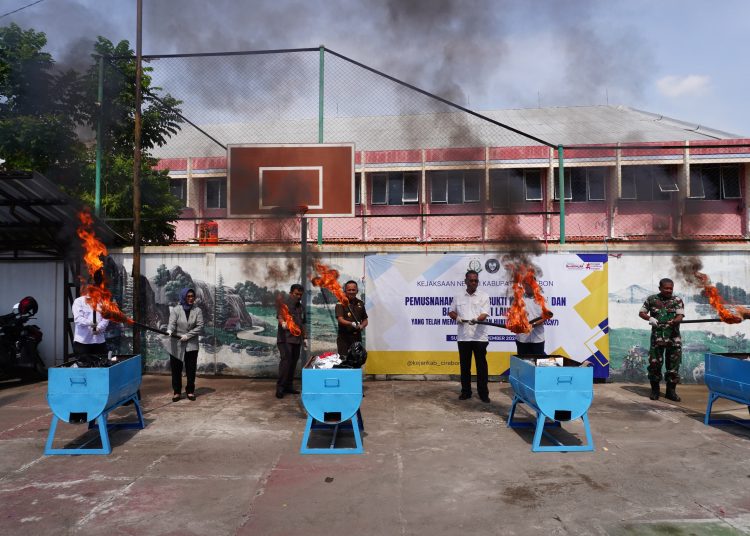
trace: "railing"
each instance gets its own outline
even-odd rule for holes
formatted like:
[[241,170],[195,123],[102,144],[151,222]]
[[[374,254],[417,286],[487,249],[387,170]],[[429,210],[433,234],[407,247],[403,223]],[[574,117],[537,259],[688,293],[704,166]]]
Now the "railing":
[[[523,240],[538,241],[559,241],[560,215],[556,212],[534,212],[486,213],[357,215],[353,217],[323,218],[321,240],[316,218],[308,227],[306,241],[343,244],[376,243],[499,243]],[[698,213],[688,210],[680,218],[671,214],[668,205],[653,201],[644,208],[643,203],[619,206],[610,214],[606,205],[580,207],[570,204],[566,211],[566,241],[578,242],[623,241],[658,241],[699,238],[718,240],[745,240],[744,215],[717,205],[713,210]],[[177,221],[175,244],[241,244],[245,243],[264,244],[300,243],[301,239],[301,217],[243,218],[182,219]],[[211,226],[212,233],[207,240],[206,227]]]

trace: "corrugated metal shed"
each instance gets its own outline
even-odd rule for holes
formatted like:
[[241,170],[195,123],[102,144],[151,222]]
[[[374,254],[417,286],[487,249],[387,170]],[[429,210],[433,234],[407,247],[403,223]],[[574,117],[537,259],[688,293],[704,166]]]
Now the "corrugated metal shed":
[[[74,200],[59,190],[57,186],[37,172],[0,172],[0,260],[27,259],[33,258],[62,259],[77,251],[76,233],[77,223],[76,215],[80,208]],[[115,235],[108,227],[97,224],[97,235],[111,240]]]
[[[699,141],[742,138],[742,136],[622,106],[603,106],[590,106],[499,110],[479,113],[489,118],[541,139],[552,145],[606,144],[642,142]],[[390,116],[350,117],[325,117],[324,125],[325,143],[354,142],[357,150],[395,150],[455,147],[512,146],[541,145],[536,141],[464,112]],[[318,117],[306,119],[251,123],[230,123],[199,126],[222,144],[297,143],[316,143],[318,139]],[[188,124],[164,146],[154,150],[154,155],[159,158],[226,155],[224,149]]]

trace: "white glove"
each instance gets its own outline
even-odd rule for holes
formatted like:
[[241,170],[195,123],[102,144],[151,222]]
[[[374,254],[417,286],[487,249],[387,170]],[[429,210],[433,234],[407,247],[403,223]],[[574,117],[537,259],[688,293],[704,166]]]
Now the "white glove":
[[181,336],[180,341],[182,342],[186,342],[188,341],[190,337],[186,334],[186,335]]
[[358,330],[359,328],[359,323],[355,321],[355,322],[350,323],[353,330]]
[[658,322],[656,318],[654,317],[650,317],[649,320],[649,324],[655,327],[658,325]]
[[281,326],[283,330],[287,330],[288,328],[287,322],[283,321],[281,322]]
[[172,336],[172,332],[173,333],[171,330],[167,330],[166,332],[167,336]]

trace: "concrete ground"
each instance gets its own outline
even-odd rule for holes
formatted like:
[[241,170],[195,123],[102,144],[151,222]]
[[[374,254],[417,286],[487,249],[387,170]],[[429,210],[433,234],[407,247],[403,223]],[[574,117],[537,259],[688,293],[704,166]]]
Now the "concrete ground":
[[[172,402],[168,376],[148,375],[142,380],[146,429],[113,431],[111,456],[44,456],[51,415],[45,399],[46,384],[0,383],[0,530],[3,534],[88,535],[441,535],[630,534],[723,535],[750,533],[750,430],[738,426],[708,427],[702,423],[707,393],[704,386],[680,386],[683,403],[648,401],[646,385],[596,384],[594,401],[589,412],[595,452],[531,453],[531,431],[505,428],[512,392],[508,384],[492,383],[490,404],[458,400],[459,383],[442,381],[367,381],[361,409],[365,425],[364,455],[299,455],[306,416],[296,395],[276,400],[273,380],[198,378],[198,400]],[[56,447],[89,437],[84,425],[60,424]],[[721,400],[715,406],[716,416],[749,417],[747,407]],[[565,424],[558,437],[573,442],[582,437],[581,421]],[[130,418],[133,409],[121,408],[114,413]]]

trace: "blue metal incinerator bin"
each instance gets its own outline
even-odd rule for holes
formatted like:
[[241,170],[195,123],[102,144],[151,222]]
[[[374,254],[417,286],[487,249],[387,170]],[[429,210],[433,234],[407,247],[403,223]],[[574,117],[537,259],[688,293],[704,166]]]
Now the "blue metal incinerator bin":
[[[111,454],[111,449],[108,433],[110,429],[141,429],[145,427],[137,392],[141,384],[142,372],[142,360],[140,355],[120,355],[107,362],[107,366],[93,367],[78,366],[75,361],[48,370],[48,389],[47,400],[53,415],[44,454]],[[52,448],[57,425],[60,420],[73,424],[88,423],[90,428],[98,427],[101,440],[101,448],[85,448],[94,438],[76,448]],[[107,422],[108,415],[112,410],[132,401],[139,421],[112,424]]]
[[[302,454],[359,454],[364,453],[360,431],[364,429],[360,409],[363,396],[362,385],[362,369],[315,369],[306,367],[302,369],[302,385],[301,398],[308,415],[300,452]],[[331,430],[333,434],[329,448],[308,448],[311,430]],[[337,436],[339,429],[352,430],[356,444],[356,448],[340,448],[335,446]]]
[[729,353],[721,354],[705,353],[705,374],[704,381],[709,390],[709,396],[703,424],[737,424],[745,426],[750,425],[750,419],[710,419],[713,402],[719,398],[724,398],[747,406],[750,411],[750,353]]
[[[593,451],[594,449],[587,413],[593,399],[593,368],[563,356],[511,356],[509,380],[514,391],[514,396],[506,426],[515,428],[535,426],[535,433],[532,444],[532,451]],[[580,445],[565,445],[547,433],[544,426],[560,426],[561,422],[574,420],[579,418],[583,421],[587,443]],[[536,423],[522,422],[514,422],[513,418],[518,403],[524,403],[536,413]],[[541,446],[542,434],[556,444],[552,446]],[[537,366],[543,363],[561,362],[561,366]]]

